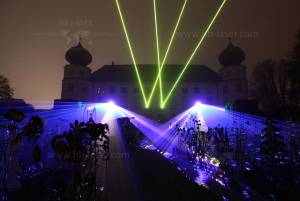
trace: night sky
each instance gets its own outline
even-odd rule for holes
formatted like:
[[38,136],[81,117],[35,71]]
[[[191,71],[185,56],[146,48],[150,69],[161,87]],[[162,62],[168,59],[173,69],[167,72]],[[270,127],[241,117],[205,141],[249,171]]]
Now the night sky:
[[[117,64],[131,63],[128,50],[121,27],[114,0],[0,0],[0,25],[1,29],[0,36],[0,74],[8,77],[15,92],[15,98],[22,98],[28,100],[52,100],[60,97],[63,67],[66,63],[64,56],[67,49],[75,44],[79,34],[81,32],[83,45],[89,49],[93,56],[93,62],[90,66],[94,71],[105,64],[109,64],[113,61]],[[218,19],[204,45],[195,58],[194,63],[209,65],[213,70],[218,70],[220,66],[217,59],[220,51],[226,47],[228,42],[227,37],[233,38],[233,43],[243,48],[247,55],[245,63],[248,67],[250,72],[254,65],[258,62],[268,58],[275,59],[283,58],[292,47],[295,33],[300,26],[300,19],[299,12],[300,0],[228,0],[227,5]],[[152,0],[120,0],[129,30],[138,63],[152,63],[156,62],[155,51]],[[190,0],[175,42],[167,63],[184,63],[197,39],[195,35],[201,33],[219,4],[220,0]],[[159,23],[162,51],[163,52],[167,44],[168,39],[183,0],[158,0]]]

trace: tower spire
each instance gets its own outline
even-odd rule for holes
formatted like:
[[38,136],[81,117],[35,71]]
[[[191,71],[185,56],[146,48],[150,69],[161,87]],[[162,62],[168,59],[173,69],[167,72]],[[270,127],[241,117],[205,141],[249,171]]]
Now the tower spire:
[[230,37],[228,38],[229,46],[233,45],[232,44],[232,38]]
[[78,38],[78,45],[76,46],[81,47],[82,47],[81,40],[82,42],[82,33],[80,31]]
[[83,41],[82,40],[82,33],[80,31],[78,41],[79,42]]
[[82,42],[82,35],[80,31],[77,39],[78,40],[77,43],[77,47],[82,47],[81,40]]

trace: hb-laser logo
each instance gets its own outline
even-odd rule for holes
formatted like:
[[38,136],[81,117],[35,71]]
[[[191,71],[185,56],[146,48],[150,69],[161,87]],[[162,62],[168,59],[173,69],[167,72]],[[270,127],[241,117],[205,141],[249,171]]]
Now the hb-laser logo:
[[130,54],[133,64],[138,81],[139,87],[140,88],[144,103],[146,108],[149,108],[157,85],[159,85],[160,104],[160,108],[164,108],[175,90],[178,84],[186,71],[190,65],[195,55],[205,39],[212,27],[217,18],[226,4],[227,0],[220,0],[221,4],[215,13],[204,31],[199,37],[199,39],[192,52],[179,75],[169,91],[165,96],[163,93],[162,70],[164,69],[166,60],[168,56],[170,49],[171,48],[181,20],[189,0],[182,0],[184,1],[173,31],[170,39],[165,53],[161,60],[158,29],[157,1],[158,0],[152,0],[153,2],[154,21],[156,40],[157,63],[158,69],[158,73],[156,77],[155,81],[152,87],[151,92],[147,98],[145,91],[136,60],[133,50],[129,34],[127,28],[119,0],[115,0],[122,26],[129,49]]

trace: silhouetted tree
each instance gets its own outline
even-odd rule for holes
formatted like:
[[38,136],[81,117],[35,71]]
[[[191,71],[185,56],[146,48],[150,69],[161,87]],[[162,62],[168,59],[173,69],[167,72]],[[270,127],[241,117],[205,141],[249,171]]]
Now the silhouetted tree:
[[[76,120],[74,124],[70,124],[70,130],[60,135],[54,136],[51,141],[52,147],[57,156],[64,161],[81,164],[80,163],[84,162],[82,160],[86,158],[86,156],[89,146],[96,144],[105,153],[109,153],[109,139],[107,135],[109,129],[107,124],[100,124],[102,123],[97,124],[91,121],[87,122],[88,123],[80,122],[80,123]],[[97,141],[100,143],[93,143]]]
[[265,114],[270,115],[277,115],[276,118],[283,118],[287,120],[299,120],[300,102],[300,28],[295,37],[296,39],[295,44],[293,47],[286,60],[281,60],[280,62],[276,62],[272,60],[266,60],[258,64],[255,68],[253,72],[252,89],[252,93],[253,97],[257,99],[260,103]]
[[295,37],[296,38],[296,42],[292,50],[289,54],[288,56],[289,60],[289,69],[288,73],[291,81],[290,87],[290,91],[289,96],[290,100],[294,102],[297,105],[299,105],[300,97],[300,28],[299,30]]
[[282,60],[280,62],[276,62],[272,60],[265,60],[257,65],[254,70],[253,73],[252,94],[260,103],[264,112],[267,114],[273,114],[277,112],[283,108],[286,108],[290,103],[287,95],[288,93],[289,85],[288,66],[286,61]]
[[3,76],[0,75],[0,99],[7,99],[12,98],[13,94],[13,90],[10,86],[9,84],[9,80]]
[[36,143],[44,131],[44,122],[41,117],[37,116],[32,116],[29,121],[14,138],[11,143],[11,146],[14,146],[18,144],[23,140],[32,140],[35,144],[35,146],[33,150],[33,158],[36,163],[39,163],[41,160],[42,154],[41,149],[37,143]]
[[273,120],[269,119],[265,122],[266,126],[266,127],[262,129],[262,137],[261,148],[261,152],[265,157],[267,161],[273,165],[277,164],[275,163],[280,160],[286,151],[285,150],[285,146],[283,141],[283,137],[279,134],[278,133],[279,130],[273,125]]
[[71,181],[72,187],[69,191],[62,192],[68,199],[82,201],[95,199],[100,196],[105,196],[96,185],[98,165],[98,157],[102,155],[102,160],[106,162],[109,160],[109,139],[107,135],[109,131],[108,124],[95,123],[91,118],[88,122],[80,122],[76,120],[74,124],[70,124],[70,129],[62,134],[54,136],[51,141],[52,148],[60,160],[69,164],[72,165],[73,177],[73,181]]
[[[39,177],[41,174],[43,169],[42,160],[42,152],[41,148],[38,143],[38,139],[40,138],[44,131],[44,122],[41,117],[37,116],[32,116],[27,124],[19,129],[17,123],[14,127],[13,132],[11,129],[11,138],[9,146],[9,160],[11,165],[9,170],[13,175],[10,179],[14,180],[14,177],[20,177],[15,181],[19,181],[22,187],[21,191],[25,193],[22,193],[23,199],[26,200],[39,201],[38,197],[40,196],[40,181]],[[24,117],[21,112],[15,109],[11,109],[7,114],[8,119],[16,119],[13,121],[20,123]],[[14,174],[14,167],[16,166],[22,168],[22,172],[17,174],[18,175]],[[16,157],[18,149],[14,149],[18,146],[23,149],[19,150],[23,157]],[[27,153],[30,153],[29,158]]]
[[241,133],[239,129],[238,128],[234,128],[233,133],[234,131],[235,140],[234,157],[236,161],[240,164],[241,164],[241,161],[244,150],[243,151],[242,142]]

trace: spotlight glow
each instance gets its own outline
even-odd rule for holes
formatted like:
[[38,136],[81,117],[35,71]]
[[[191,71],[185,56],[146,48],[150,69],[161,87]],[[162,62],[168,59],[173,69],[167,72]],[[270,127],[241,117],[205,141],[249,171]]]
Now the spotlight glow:
[[225,108],[218,107],[209,105],[206,107],[210,107],[210,108],[222,111],[226,112],[224,111],[226,111]]
[[193,107],[193,111],[196,112],[201,112],[202,108],[203,108],[203,104],[201,102],[197,101]]
[[116,104],[112,101],[110,101],[108,102],[109,106],[114,107],[115,105]]
[[198,101],[195,103],[196,108],[197,107],[201,107],[202,103]]
[[199,101],[197,101],[194,106],[193,108],[198,111],[199,110],[201,110],[205,108],[209,109],[213,109],[221,111],[225,111],[224,112],[226,111],[225,108],[218,107],[216,106],[204,104]]

